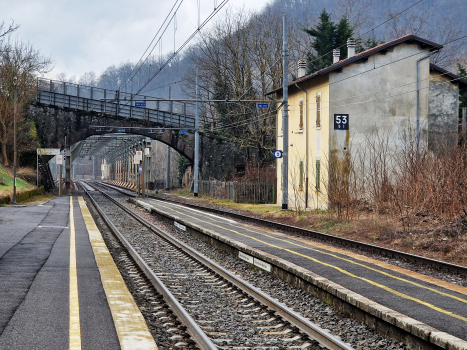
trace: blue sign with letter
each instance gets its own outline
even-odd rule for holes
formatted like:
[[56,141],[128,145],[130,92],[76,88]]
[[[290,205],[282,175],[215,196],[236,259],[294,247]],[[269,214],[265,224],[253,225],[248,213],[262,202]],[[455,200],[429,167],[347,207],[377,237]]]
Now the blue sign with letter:
[[143,173],[142,166],[139,166],[139,174],[142,174]]
[[279,158],[283,158],[282,157],[283,152],[280,150],[275,150],[273,151],[274,157],[275,159]]
[[180,130],[179,133],[182,134],[187,134],[187,130]]
[[125,130],[126,129],[118,129],[118,132],[123,132],[124,134]]
[[135,102],[135,106],[140,107],[146,107],[146,102]]
[[257,103],[257,108],[267,108],[269,107],[269,103]]

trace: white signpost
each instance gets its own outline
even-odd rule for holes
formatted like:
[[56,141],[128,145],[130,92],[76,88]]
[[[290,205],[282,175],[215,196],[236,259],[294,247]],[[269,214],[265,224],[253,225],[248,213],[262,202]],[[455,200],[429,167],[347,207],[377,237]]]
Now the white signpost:
[[43,148],[37,148],[36,165],[36,185],[38,190],[39,188],[39,180],[38,167],[38,163],[39,155],[59,155],[60,153],[60,149],[54,148],[49,149]]
[[136,162],[139,161],[137,162],[142,161],[142,153],[144,152],[140,151],[136,151],[136,155],[135,153],[134,158],[135,164],[140,164],[138,163]]
[[37,151],[37,155],[59,155],[60,153],[60,149],[56,148],[52,148],[48,149],[44,148],[38,148]]
[[56,158],[56,164],[58,165],[62,165],[63,163],[63,155],[57,155]]

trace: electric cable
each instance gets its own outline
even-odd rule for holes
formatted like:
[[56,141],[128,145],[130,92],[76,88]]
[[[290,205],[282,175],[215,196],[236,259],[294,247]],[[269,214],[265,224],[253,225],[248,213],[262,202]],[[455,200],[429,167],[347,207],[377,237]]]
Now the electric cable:
[[148,81],[135,93],[138,94],[157,76],[172,60],[179,53],[196,35],[223,7],[227,4],[229,0],[224,0],[218,6],[198,27],[182,45],[166,60],[154,75],[150,79],[149,77]]
[[[151,46],[161,30],[167,20],[175,7],[180,0],[176,0],[174,4],[167,15],[157,32],[144,52],[141,57],[135,65],[132,70],[128,75],[126,79],[125,83],[123,83],[123,86],[127,84],[130,79],[130,76],[141,61]],[[147,57],[141,64],[137,71],[136,70],[135,75],[137,72],[142,66],[147,59]],[[184,0],[181,0],[179,7],[178,6],[177,11],[178,9],[183,1]],[[152,51],[151,51],[148,56],[149,56]],[[157,41],[155,45],[157,45]]]

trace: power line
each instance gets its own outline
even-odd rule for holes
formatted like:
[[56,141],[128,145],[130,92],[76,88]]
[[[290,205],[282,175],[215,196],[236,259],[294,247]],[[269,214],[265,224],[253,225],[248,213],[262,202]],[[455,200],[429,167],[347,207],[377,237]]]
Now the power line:
[[223,0],[221,4],[219,4],[217,8],[214,9],[211,13],[198,27],[190,36],[173,54],[158,70],[136,93],[137,94],[138,94],[157,76],[172,60],[196,35],[223,7],[227,4],[229,0]]
[[168,19],[173,10],[179,1],[181,1],[180,2],[177,8],[174,12],[171,18],[171,20],[173,20],[177,12],[182,4],[184,0],[176,0],[173,6],[164,20],[156,34],[137,63],[129,74],[127,79],[125,83],[123,83],[123,87],[124,86],[132,80],[138,71],[139,71],[150,56],[161,39],[163,34],[164,34],[168,27],[170,23],[171,22],[167,23],[167,25],[159,38],[159,40],[155,43],[153,47],[144,60],[138,68],[134,73],[132,76],[132,74],[135,69],[141,61],[146,53],[149,49],[161,30],[164,25]]
[[[391,18],[376,26],[371,29],[358,37],[355,39],[360,39],[367,34],[373,31],[384,24],[400,15],[416,5],[423,1],[424,0],[419,0],[413,4],[402,11],[391,17]],[[283,58],[279,57],[271,66],[270,65],[260,77],[267,73],[265,72],[269,70],[270,70],[274,64],[275,64]],[[315,61],[328,55],[332,53],[332,51],[330,51],[320,56],[315,58],[313,61]],[[242,98],[253,86],[252,84],[244,93],[240,98]],[[346,45],[347,44],[344,44],[340,46],[335,49],[339,49],[342,47]],[[291,72],[292,68],[291,66],[288,71]]]

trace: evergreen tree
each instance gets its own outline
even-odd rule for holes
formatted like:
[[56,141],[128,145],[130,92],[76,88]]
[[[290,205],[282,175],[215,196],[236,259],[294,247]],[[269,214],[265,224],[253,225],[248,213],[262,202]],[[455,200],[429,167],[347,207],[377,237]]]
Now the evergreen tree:
[[353,36],[353,31],[347,19],[348,18],[343,17],[337,25],[335,41],[335,45],[334,49],[339,48],[340,50],[340,59],[344,59],[348,57],[347,52],[347,40]]
[[330,19],[330,15],[324,8],[320,16],[320,21],[315,28],[307,29],[302,30],[315,38],[311,45],[311,49],[307,55],[307,74],[309,74],[326,67],[332,64],[333,60],[332,50],[340,47],[341,53],[340,58],[342,59],[347,58],[346,42],[353,35],[353,31],[349,24],[347,18],[343,17],[337,25]]

